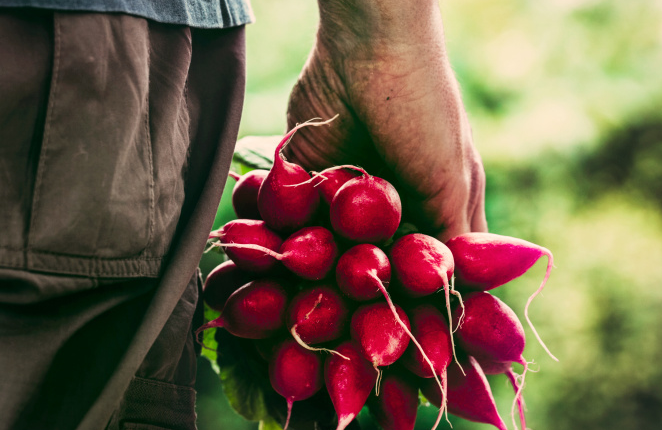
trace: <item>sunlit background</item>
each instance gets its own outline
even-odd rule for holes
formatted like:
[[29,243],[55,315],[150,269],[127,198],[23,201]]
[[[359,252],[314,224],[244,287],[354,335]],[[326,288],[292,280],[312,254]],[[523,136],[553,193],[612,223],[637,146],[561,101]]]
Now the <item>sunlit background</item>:
[[[528,344],[524,355],[539,372],[527,374],[525,394],[529,427],[535,430],[594,429],[662,429],[662,177],[662,2],[658,0],[458,0],[441,2],[449,52],[487,173],[487,214],[491,232],[522,238],[543,245],[554,253],[556,267],[544,293],[535,300],[529,313],[546,343],[561,360],[553,362],[537,344],[527,327]],[[246,102],[240,136],[284,133],[287,98],[311,46],[317,23],[317,5],[313,0],[252,0],[257,22],[248,28],[248,74]],[[200,430],[258,428],[235,414],[227,405],[220,383],[204,360],[200,362],[198,413]],[[519,280],[493,291],[521,315],[527,297],[540,283],[546,262],[540,262]],[[512,392],[504,376],[489,377],[502,418],[508,423]],[[437,413],[431,408],[420,408],[417,429],[430,429]],[[487,429],[491,427],[453,418],[454,429]],[[213,262],[203,261],[203,270],[209,270]]]

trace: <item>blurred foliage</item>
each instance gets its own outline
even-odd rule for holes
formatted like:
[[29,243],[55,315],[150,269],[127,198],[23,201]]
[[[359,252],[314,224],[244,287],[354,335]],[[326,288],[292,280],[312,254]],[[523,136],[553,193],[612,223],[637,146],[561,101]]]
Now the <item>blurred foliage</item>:
[[[573,0],[467,0],[460,2],[441,1],[448,48],[472,124],[475,142],[483,157],[487,176],[486,208],[491,232],[520,237],[547,247],[554,253],[556,267],[544,292],[533,303],[529,313],[543,339],[561,361],[555,364],[525,329],[530,340],[524,355],[539,372],[527,374],[526,397],[529,427],[536,430],[591,429],[659,429],[662,422],[662,262],[662,54],[662,5],[659,1]],[[284,130],[288,94],[313,43],[317,19],[316,2],[252,0],[258,21],[248,28],[248,88],[240,135],[281,134]],[[216,381],[211,383],[207,362],[201,362],[198,409],[200,430],[257,428],[229,410]],[[494,291],[521,316],[526,300],[541,280],[546,262],[541,261],[519,279]],[[489,377],[500,410],[507,423],[513,393],[503,376]],[[420,407],[418,429],[430,429],[436,415],[433,408]],[[232,216],[226,191],[216,225]],[[485,429],[489,427],[451,418],[454,429]],[[363,429],[375,429],[363,412],[359,418]],[[203,259],[203,269],[210,270],[216,261]]]

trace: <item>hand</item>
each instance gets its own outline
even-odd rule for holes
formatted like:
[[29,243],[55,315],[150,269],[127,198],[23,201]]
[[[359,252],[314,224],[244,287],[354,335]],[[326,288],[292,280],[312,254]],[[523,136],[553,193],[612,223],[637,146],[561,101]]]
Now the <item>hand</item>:
[[484,209],[485,178],[481,158],[473,146],[471,133],[456,81],[446,54],[441,16],[436,0],[413,2],[393,0],[319,0],[321,21],[316,43],[290,98],[288,113],[288,127],[315,117],[327,119],[339,114],[339,118],[327,127],[309,127],[301,129],[285,150],[286,157],[311,171],[341,164],[360,165],[372,173],[393,182],[403,198],[403,207],[410,209],[406,215],[424,232],[445,240],[467,231],[487,231]]

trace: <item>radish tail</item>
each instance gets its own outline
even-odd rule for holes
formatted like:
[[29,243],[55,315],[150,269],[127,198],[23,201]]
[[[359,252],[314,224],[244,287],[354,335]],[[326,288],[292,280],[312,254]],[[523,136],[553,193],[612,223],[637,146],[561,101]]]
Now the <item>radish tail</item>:
[[379,396],[381,382],[382,376],[382,370],[378,368],[379,367],[375,364],[372,365],[377,373],[377,377],[375,389],[376,396]]
[[530,305],[532,301],[543,289],[545,285],[551,274],[551,271],[553,267],[553,256],[551,252],[545,248],[542,248],[543,255],[546,255],[548,258],[548,263],[546,273],[544,278],[540,286],[529,298],[526,304],[524,312],[527,321],[529,325],[540,344],[552,359],[558,362],[559,361],[550,351],[544,343],[536,330],[533,325],[528,315],[528,310]]
[[215,351],[214,349],[210,348],[205,345],[203,340],[201,340],[199,334],[205,330],[211,328],[223,328],[223,323],[220,317],[201,326],[195,331],[194,335],[197,343],[199,344],[204,348],[208,350]]
[[455,346],[453,333],[454,333],[452,321],[452,314],[450,304],[450,287],[447,279],[444,275],[444,289],[446,304],[447,311],[449,320],[449,329],[453,356],[463,375],[466,376],[466,374],[463,369],[463,368],[459,362],[455,349]]
[[[515,421],[514,412],[515,404],[517,405],[519,414],[520,422],[522,430],[526,430],[526,422],[524,412],[524,408],[523,399],[521,393],[521,388],[523,385],[523,379],[521,385],[517,382],[517,377],[511,368],[506,374],[512,385],[515,392],[515,397],[511,411],[511,415],[513,420],[514,428],[517,429]],[[525,366],[525,373],[528,366],[528,362]],[[524,377],[524,374],[521,376]]]
[[357,415],[352,413],[341,418],[339,417],[338,421],[338,425],[336,429],[337,430],[343,430],[353,421],[356,416]]
[[229,171],[228,176],[229,176],[236,181],[238,181],[241,177],[242,176],[236,173],[237,172]]
[[308,126],[320,126],[328,124],[337,118],[340,114],[336,114],[335,116],[330,119],[325,121],[315,122],[313,121],[321,119],[319,118],[314,118],[310,120],[300,124],[298,124],[285,135],[277,147],[275,153],[283,158],[281,152],[284,148],[289,142],[298,129]]
[[[384,296],[396,320],[419,350],[431,370],[434,377],[439,387],[443,391],[443,386],[437,375],[433,364],[425,352],[420,344],[400,317],[389,295],[380,279],[375,273],[371,273],[371,276],[377,280],[377,285]],[[444,406],[443,404],[436,422],[432,430],[436,429],[442,415],[443,415]]]
[[223,243],[216,243],[213,245],[221,247],[240,248],[257,250],[263,252],[268,255],[280,261],[285,256],[276,252],[268,248],[258,245],[253,244]]
[[294,401],[290,398],[288,398],[287,401],[287,415],[285,424],[283,428],[283,430],[287,430],[290,421],[292,410],[293,405]]
[[462,310],[461,316],[458,320],[458,322],[457,326],[453,332],[457,331],[461,325],[465,315],[465,307],[463,302],[462,295],[456,290],[455,289],[455,277],[454,274],[451,278],[450,294],[452,294],[458,298],[459,304]]
[[[316,179],[320,177],[324,180],[328,179],[323,174],[327,172],[344,168],[356,170],[362,173],[366,178],[371,176],[362,168],[357,166],[349,165],[339,165],[341,166],[336,166],[323,170],[322,172],[316,173],[308,180],[297,184],[293,184],[283,185],[285,187],[295,187],[307,184],[312,182]],[[315,186],[319,185],[322,181],[315,185]]]
[[351,359],[335,350],[324,348],[320,348],[312,347],[305,343],[300,337],[296,331],[296,324],[291,328],[290,332],[298,344],[304,348],[313,351],[322,351],[338,355],[339,356],[346,360],[350,360]]

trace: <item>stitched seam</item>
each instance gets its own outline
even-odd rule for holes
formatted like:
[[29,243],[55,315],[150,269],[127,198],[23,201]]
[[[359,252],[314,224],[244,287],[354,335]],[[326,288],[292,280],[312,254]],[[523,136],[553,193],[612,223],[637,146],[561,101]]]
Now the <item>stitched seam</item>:
[[147,147],[149,167],[149,187],[150,199],[149,222],[149,228],[148,239],[141,255],[146,255],[152,242],[155,226],[155,187],[154,168],[153,153],[150,123],[150,89],[151,81],[150,77],[151,73],[151,44],[149,28],[149,24],[147,22],[147,65],[148,69],[147,74],[147,90],[145,98],[145,105],[144,126],[147,139]]
[[45,122],[42,144],[33,193],[31,216],[25,256],[27,262],[27,255],[32,249],[32,230],[36,221],[39,205],[40,192],[42,184],[50,137],[51,125],[55,109],[55,102],[57,97],[60,62],[61,46],[62,42],[61,37],[59,14],[54,13],[53,18],[54,38],[53,69],[48,106],[48,110]]
[[173,388],[177,390],[189,391],[190,392],[195,392],[194,388],[160,381],[134,376],[134,380],[136,383],[156,386],[160,387]]

